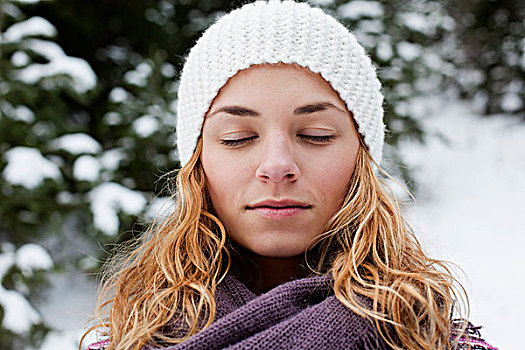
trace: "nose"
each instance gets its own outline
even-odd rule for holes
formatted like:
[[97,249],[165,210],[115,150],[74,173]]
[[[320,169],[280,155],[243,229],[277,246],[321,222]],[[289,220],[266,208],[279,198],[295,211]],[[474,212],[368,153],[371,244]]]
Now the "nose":
[[256,171],[256,177],[263,182],[270,182],[274,183],[293,182],[297,180],[300,176],[300,171],[289,143],[283,135],[269,139],[263,143],[263,150],[260,163]]

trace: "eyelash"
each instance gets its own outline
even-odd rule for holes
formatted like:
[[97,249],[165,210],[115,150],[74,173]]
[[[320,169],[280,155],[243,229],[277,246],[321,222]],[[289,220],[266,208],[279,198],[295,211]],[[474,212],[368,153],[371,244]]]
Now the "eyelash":
[[320,136],[308,135],[298,135],[307,140],[316,142],[321,143],[326,143],[332,140],[335,136],[333,135]]
[[[223,144],[230,147],[236,147],[241,146],[257,138],[257,136],[251,136],[253,137],[241,138],[243,139],[225,140],[221,140],[221,144]],[[304,139],[310,141],[318,143],[326,143],[331,141],[335,136],[333,135],[320,136],[306,135],[297,135]]]
[[256,138],[258,136],[251,136],[253,137],[249,137],[240,139],[224,140],[221,140],[221,144],[223,144],[230,147],[235,147],[240,146]]

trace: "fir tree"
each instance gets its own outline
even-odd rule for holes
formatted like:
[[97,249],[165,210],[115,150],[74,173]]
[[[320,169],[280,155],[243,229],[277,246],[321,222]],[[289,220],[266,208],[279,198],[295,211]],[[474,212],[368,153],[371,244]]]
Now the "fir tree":
[[457,31],[454,36],[456,48],[449,57],[459,69],[455,83],[463,97],[475,100],[484,114],[507,113],[525,115],[525,3],[521,1],[506,1],[475,0],[463,1],[451,0],[449,4],[449,12],[456,18],[461,30]]

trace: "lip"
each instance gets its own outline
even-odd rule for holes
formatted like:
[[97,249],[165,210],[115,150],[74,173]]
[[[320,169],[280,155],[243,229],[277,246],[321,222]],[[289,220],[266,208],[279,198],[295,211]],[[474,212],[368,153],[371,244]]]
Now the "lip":
[[298,215],[302,213],[311,208],[311,205],[304,202],[290,199],[284,199],[280,200],[265,200],[246,207],[247,210],[251,210],[264,217],[272,219],[282,219]]

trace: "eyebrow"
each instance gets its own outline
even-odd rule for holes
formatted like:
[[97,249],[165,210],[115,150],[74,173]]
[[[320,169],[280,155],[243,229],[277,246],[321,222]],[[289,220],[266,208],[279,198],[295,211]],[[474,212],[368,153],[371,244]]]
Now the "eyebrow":
[[[304,115],[313,113],[329,109],[335,109],[341,112],[347,113],[342,109],[329,102],[321,102],[319,103],[309,104],[298,107],[294,109],[293,114],[296,115]],[[237,116],[257,117],[261,115],[257,111],[241,106],[237,106],[234,105],[230,106],[224,106],[219,108],[209,115],[208,118],[215,114],[221,112]]]

